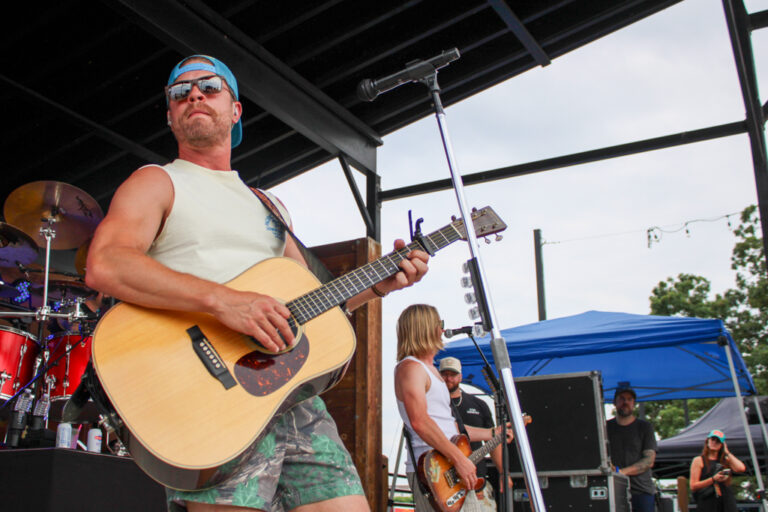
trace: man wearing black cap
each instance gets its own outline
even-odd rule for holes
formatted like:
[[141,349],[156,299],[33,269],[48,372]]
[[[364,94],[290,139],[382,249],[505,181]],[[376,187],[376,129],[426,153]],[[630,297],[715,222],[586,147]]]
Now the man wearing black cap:
[[[259,190],[260,200],[231,167],[231,151],[242,139],[242,109],[235,77],[226,65],[212,56],[196,55],[183,60],[173,68],[166,87],[167,121],[178,143],[178,159],[166,165],[149,165],[136,170],[116,191],[107,214],[95,233],[88,256],[87,286],[124,301],[151,308],[208,313],[231,330],[251,336],[270,352],[277,352],[296,341],[288,323],[289,309],[275,298],[253,291],[232,289],[224,284],[260,261],[277,256],[291,257],[306,267],[305,257],[278,219],[291,226],[288,212],[275,197]],[[216,482],[212,488],[196,492],[168,491],[170,508],[194,511],[227,511],[249,509],[293,509],[301,506],[303,511],[368,509],[359,477],[321,398],[316,396],[303,401],[276,418],[259,437],[257,445],[221,467],[207,482]],[[346,307],[349,312],[366,302],[419,281],[427,271],[427,254],[416,250],[400,263],[401,272],[347,300]],[[216,431],[209,437],[195,442],[216,442]],[[405,242],[397,240],[394,247],[404,248]]]
[[650,423],[634,416],[634,411],[636,396],[635,391],[629,387],[620,385],[615,392],[614,401],[617,416],[607,422],[607,430],[610,447],[610,456],[616,471],[629,476],[632,508],[632,512],[654,512],[654,501],[655,487],[652,480],[651,471],[655,458],[656,450],[656,441],[653,429]]

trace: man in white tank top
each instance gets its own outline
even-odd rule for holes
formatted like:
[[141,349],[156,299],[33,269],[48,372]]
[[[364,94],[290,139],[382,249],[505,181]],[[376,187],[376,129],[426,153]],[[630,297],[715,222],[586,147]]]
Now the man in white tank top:
[[[466,487],[472,489],[477,485],[476,467],[450,439],[458,433],[458,427],[452,415],[449,392],[434,364],[434,357],[443,347],[442,340],[443,326],[437,310],[431,305],[417,304],[408,307],[400,315],[397,325],[398,348],[394,382],[398,409],[411,438],[415,461],[411,460],[409,452],[406,467],[409,484],[414,495],[414,504],[417,512],[431,511],[433,507],[421,491],[415,475],[415,465],[421,454],[433,448],[450,460]],[[500,428],[478,428],[464,425],[471,441],[488,441],[498,433]],[[465,512],[482,510],[472,491],[466,498],[461,509]],[[507,428],[507,442],[512,441],[512,432]],[[495,448],[500,454],[501,444]]]
[[[96,231],[88,254],[87,286],[121,300],[152,308],[209,313],[228,328],[253,337],[270,351],[279,351],[295,341],[288,324],[289,310],[274,298],[251,291],[237,291],[222,284],[264,258],[275,255],[290,257],[307,266],[294,240],[280,230],[266,209],[230,167],[231,150],[242,139],[242,110],[235,78],[225,64],[210,56],[193,56],[178,63],[171,73],[166,89],[167,121],[178,143],[179,158],[167,166],[149,165],[137,170],[116,190],[108,213]],[[369,509],[353,465],[319,396],[300,403],[279,418],[269,435],[279,436],[303,417],[309,426],[320,416],[322,426],[295,427],[293,434],[308,439],[316,430],[338,445],[326,459],[343,458],[340,468],[318,463],[319,457],[309,454],[328,477],[327,482],[308,477],[305,485],[284,481],[279,478],[288,471],[290,453],[253,461],[253,474],[232,476],[238,488],[223,485],[198,493],[168,493],[171,503],[191,511],[225,511],[300,507],[307,511]],[[428,254],[415,250],[400,264],[401,272],[346,301],[349,312],[370,300],[416,283],[426,274]],[[302,440],[286,439],[282,448],[288,450]],[[244,227],[240,217],[262,219]],[[247,244],[240,235],[246,228],[250,228]],[[398,239],[396,249],[406,245]],[[252,228],[261,224],[261,233]]]

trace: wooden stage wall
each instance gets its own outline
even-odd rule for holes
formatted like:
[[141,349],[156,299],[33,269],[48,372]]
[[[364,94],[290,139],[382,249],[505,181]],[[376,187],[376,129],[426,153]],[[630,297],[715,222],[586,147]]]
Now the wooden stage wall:
[[[355,311],[351,319],[357,340],[356,350],[345,376],[337,386],[323,395],[331,415],[336,422],[342,439],[353,457],[372,511],[385,511],[387,498],[386,457],[381,453],[382,435],[382,349],[382,320],[381,299],[375,299]],[[311,249],[336,277],[381,257],[381,245],[371,238],[353,240],[315,247]]]

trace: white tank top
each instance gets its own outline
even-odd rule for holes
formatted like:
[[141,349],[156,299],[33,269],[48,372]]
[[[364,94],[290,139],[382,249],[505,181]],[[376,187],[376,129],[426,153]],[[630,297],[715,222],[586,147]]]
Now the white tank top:
[[[227,282],[258,262],[271,257],[282,256],[284,252],[286,234],[278,220],[261,202],[241,179],[236,171],[211,170],[184,160],[178,159],[161,167],[169,176],[174,186],[174,197],[173,204],[162,230],[148,250],[148,255],[172,269],[219,283]],[[290,225],[288,213],[274,197],[269,197],[278,208],[286,223]]]
[[[450,404],[450,394],[444,382],[431,372],[425,363],[414,357],[408,356],[401,360],[398,365],[406,360],[417,361],[424,369],[430,378],[431,382],[429,389],[426,393],[427,411],[430,418],[435,422],[449,440],[459,433],[452,412]],[[417,463],[421,454],[432,448],[418,436],[412,428],[403,402],[398,399],[397,404],[400,415],[411,437],[413,451]],[[406,472],[413,472],[415,466],[408,451],[408,457],[406,463]]]

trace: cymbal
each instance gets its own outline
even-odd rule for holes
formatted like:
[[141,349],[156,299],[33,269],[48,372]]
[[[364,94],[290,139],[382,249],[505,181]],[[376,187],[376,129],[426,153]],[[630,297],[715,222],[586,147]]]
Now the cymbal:
[[[48,288],[48,300],[60,300],[80,298],[90,298],[96,296],[98,292],[88,287],[83,283],[79,281],[50,281]],[[44,290],[44,286],[32,286],[29,290],[31,295],[42,298]]]
[[38,257],[38,246],[33,239],[20,229],[8,224],[0,222],[0,267],[17,267],[19,264],[26,265],[35,261]]
[[7,222],[16,226],[36,241],[39,246],[44,247],[46,243],[45,237],[39,232],[40,228],[47,225],[46,220],[50,218],[56,221],[50,226],[55,230],[55,237],[51,241],[51,249],[73,249],[78,247],[90,237],[103,217],[103,213],[98,203],[89,195],[78,187],[57,181],[36,181],[18,187],[9,195],[4,204],[4,215]]
[[[45,275],[44,266],[33,262],[32,264],[24,266],[23,270],[18,268],[9,268],[0,270],[0,274],[6,283],[10,283],[18,279],[24,279],[34,285],[43,285],[45,281]],[[81,281],[82,277],[74,273],[58,271],[50,268],[48,277],[49,281]]]
[[85,277],[86,269],[86,265],[88,252],[90,247],[91,239],[88,239],[84,244],[80,246],[75,256],[75,267],[78,274]]

